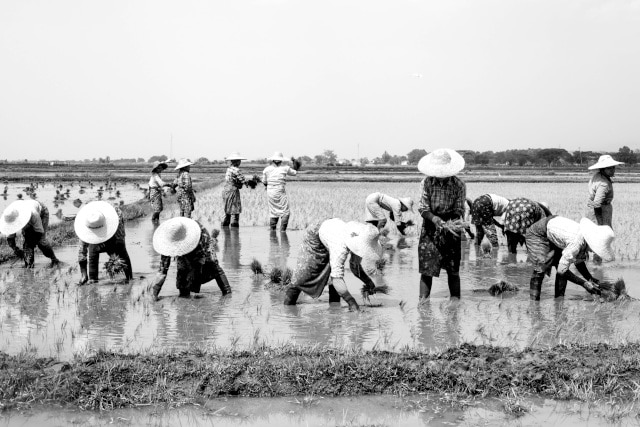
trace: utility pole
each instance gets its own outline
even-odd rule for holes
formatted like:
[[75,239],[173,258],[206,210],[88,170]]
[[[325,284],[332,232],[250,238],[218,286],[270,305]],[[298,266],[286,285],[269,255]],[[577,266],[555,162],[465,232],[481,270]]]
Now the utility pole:
[[170,133],[170,154],[169,159],[172,160],[173,160],[172,149],[172,139],[173,141],[172,133]]

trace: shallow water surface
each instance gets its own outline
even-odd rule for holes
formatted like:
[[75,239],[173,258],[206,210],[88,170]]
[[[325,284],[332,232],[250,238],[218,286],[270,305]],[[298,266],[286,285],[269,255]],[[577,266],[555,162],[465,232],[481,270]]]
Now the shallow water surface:
[[[76,246],[60,248],[55,251],[65,265],[56,271],[46,268],[48,260],[37,252],[36,269],[31,271],[6,264],[0,267],[0,350],[14,354],[25,350],[67,360],[75,354],[101,349],[131,351],[189,346],[239,348],[260,344],[322,344],[372,349],[399,350],[403,348],[438,349],[464,342],[492,344],[520,348],[531,345],[549,345],[564,342],[618,342],[639,339],[639,303],[635,301],[604,303],[596,301],[578,286],[569,284],[565,299],[553,300],[553,278],[545,280],[541,302],[530,302],[527,289],[531,270],[522,252],[512,259],[502,247],[490,259],[478,258],[474,244],[463,241],[462,300],[449,301],[445,273],[434,281],[434,291],[429,302],[418,304],[417,236],[387,241],[385,245],[387,262],[382,274],[374,276],[375,283],[392,287],[390,294],[371,297],[371,304],[364,304],[359,291],[361,283],[347,271],[346,280],[351,292],[364,307],[361,313],[348,312],[345,303],[329,305],[326,293],[317,302],[303,295],[297,306],[284,307],[282,291],[265,288],[265,278],[253,276],[249,263],[255,258],[267,269],[273,266],[294,266],[302,231],[271,232],[261,227],[247,227],[222,231],[218,237],[218,256],[233,288],[233,295],[222,297],[214,282],[204,285],[199,298],[177,298],[174,262],[158,302],[152,302],[147,289],[157,270],[159,258],[150,244],[154,229],[148,218],[127,224],[127,244],[133,263],[135,280],[128,284],[106,278],[103,270],[101,283],[77,287]],[[633,264],[614,264],[601,267],[589,266],[597,277],[625,277],[631,296],[640,297],[640,288],[634,286],[640,276],[640,268]],[[520,286],[521,291],[500,297],[491,297],[485,290],[502,278]],[[108,256],[102,254],[101,269]]]

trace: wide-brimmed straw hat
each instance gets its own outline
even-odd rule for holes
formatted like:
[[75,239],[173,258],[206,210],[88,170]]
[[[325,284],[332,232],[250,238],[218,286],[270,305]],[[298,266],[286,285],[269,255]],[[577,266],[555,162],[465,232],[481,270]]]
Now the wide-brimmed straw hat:
[[201,230],[200,226],[195,220],[184,217],[175,217],[164,222],[157,228],[153,236],[153,247],[159,253],[166,256],[180,256],[185,255],[191,252],[198,246],[201,236]]
[[177,165],[175,168],[175,170],[181,169],[188,166],[195,164],[189,160],[190,159],[184,158],[179,160]]
[[463,157],[454,150],[442,148],[433,151],[425,156],[419,161],[418,166],[419,171],[428,176],[432,177],[443,178],[457,175],[465,166],[465,161]]
[[238,160],[246,160],[248,159],[242,156],[241,156],[239,152],[234,152],[227,156],[225,160],[227,161]]
[[401,203],[403,205],[407,208],[408,211],[414,212],[413,208],[414,204],[414,202],[411,198],[407,197],[402,197],[398,199]]
[[590,170],[601,169],[619,165],[624,164],[624,162],[620,162],[615,160],[609,155],[601,155],[599,158],[597,163],[593,165],[588,168]]
[[74,226],[75,232],[81,241],[91,244],[97,244],[102,243],[110,239],[117,231],[119,224],[119,217],[114,207],[106,201],[91,201],[80,209],[75,217]]
[[356,255],[361,257],[363,266],[366,270],[371,271],[375,270],[375,261],[382,257],[383,250],[378,240],[379,234],[379,230],[371,224],[367,224],[355,221],[346,222],[345,233],[345,243],[348,249]]
[[284,157],[282,152],[276,151],[273,156],[270,157],[266,160],[275,161],[282,161],[286,160]]
[[598,225],[587,218],[582,218],[580,222],[580,231],[592,251],[598,255],[605,261],[613,261],[615,257],[612,245],[615,238],[614,232],[610,226],[606,225]]
[[0,232],[5,235],[14,234],[23,229],[31,219],[32,209],[28,202],[25,200],[18,200],[13,202],[5,208],[0,219]]
[[165,170],[163,169],[167,169],[168,166],[166,162],[164,161],[154,161],[153,165],[152,166],[152,170],[150,171],[154,172],[158,169]]

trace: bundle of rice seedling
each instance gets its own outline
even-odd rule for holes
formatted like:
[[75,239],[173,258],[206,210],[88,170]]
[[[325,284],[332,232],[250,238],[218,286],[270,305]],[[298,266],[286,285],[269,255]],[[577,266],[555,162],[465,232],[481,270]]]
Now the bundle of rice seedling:
[[247,180],[245,180],[245,185],[250,188],[253,189],[255,189],[258,183],[261,181],[259,177],[257,177],[259,176],[254,174],[252,177]]
[[386,265],[387,261],[387,259],[383,257],[379,257],[375,262],[376,271],[378,272],[382,272],[384,269]]
[[505,292],[516,292],[520,289],[515,285],[506,281],[502,280],[499,282],[494,284],[489,287],[488,292],[493,296],[499,295]]
[[125,273],[125,269],[127,266],[126,262],[123,259],[116,255],[112,255],[109,260],[104,263],[104,269],[111,279],[114,279],[117,275]]
[[450,220],[443,222],[442,227],[437,227],[435,233],[434,237],[436,242],[441,245],[445,243],[446,235],[448,233],[452,234],[459,237],[470,224],[460,219],[455,220]]
[[601,292],[601,297],[607,301],[611,301],[619,299],[631,299],[626,290],[626,285],[623,278],[619,278],[614,281],[600,281],[597,285]]
[[281,290],[287,289],[291,283],[293,272],[290,268],[286,267],[285,268],[273,267],[267,275],[268,279],[266,286],[269,288],[275,288]]
[[300,160],[293,157],[291,157],[292,167],[293,170],[299,171],[302,165],[301,161]]
[[254,258],[251,263],[250,266],[251,269],[255,276],[256,275],[261,275],[264,273],[263,270],[262,264],[256,259]]
[[388,294],[391,290],[391,288],[387,285],[382,285],[371,288],[364,285],[361,290],[361,295],[362,293],[363,298],[368,299],[369,296],[378,293],[384,294]]
[[211,237],[215,239],[219,236],[220,232],[220,230],[215,228],[211,230]]

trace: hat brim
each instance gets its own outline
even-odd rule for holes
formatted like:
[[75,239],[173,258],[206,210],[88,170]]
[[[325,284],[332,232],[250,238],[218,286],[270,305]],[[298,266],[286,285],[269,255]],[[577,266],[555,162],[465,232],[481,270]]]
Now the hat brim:
[[612,243],[614,239],[614,233],[610,226],[599,226],[587,218],[582,218],[580,222],[580,231],[592,251],[602,258],[603,261],[608,262],[615,260],[615,255],[612,247]]
[[611,160],[603,161],[604,162],[599,162],[589,167],[588,170],[604,169],[605,168],[616,166],[623,164],[625,163],[623,162],[619,162],[612,159]]
[[414,213],[414,205],[413,200],[410,204],[407,200],[407,199],[411,200],[408,198],[401,198],[399,200],[402,205],[406,207],[407,211]]
[[[2,217],[0,217],[0,233],[7,235],[15,234],[23,229],[29,222],[31,218],[31,209],[26,202],[26,200],[16,200],[7,206],[4,211]],[[4,212],[14,209],[18,211],[18,218],[14,221],[10,223],[5,222]]]
[[[201,230],[200,226],[195,220],[184,217],[175,217],[163,222],[156,230],[153,236],[153,244],[154,250],[162,255],[169,256],[180,256],[185,255],[191,252],[198,246],[201,235]],[[177,225],[184,225],[186,229],[186,234],[184,239],[179,241],[172,240],[169,231]]]
[[[79,239],[88,244],[100,244],[110,239],[116,232],[118,228],[120,219],[114,207],[106,201],[92,201],[81,208],[76,215],[74,223],[74,229]],[[94,210],[99,211],[105,218],[105,224],[99,228],[90,228],[86,226],[86,222],[88,215]]]
[[228,157],[224,160],[228,161],[239,160],[247,160],[247,158],[241,157]]
[[178,170],[188,166],[190,166],[194,164],[193,162],[188,162],[184,163],[178,163],[174,170]]
[[[368,273],[374,272],[376,267],[375,262],[382,257],[383,250],[378,240],[379,233],[375,227],[369,224],[354,223],[347,224],[345,243],[348,249],[354,254],[362,258],[362,265]],[[360,234],[357,236],[350,236],[354,229],[354,224],[357,224],[357,230]]]
[[463,157],[454,150],[448,149],[443,149],[447,151],[451,159],[449,163],[445,164],[435,164],[433,160],[433,152],[429,153],[420,160],[418,164],[418,170],[422,173],[430,177],[443,178],[454,176],[458,174],[465,166],[465,161]]
[[151,171],[154,172],[158,170],[164,170],[168,168],[168,167],[167,163],[161,163],[157,165],[153,167],[152,167]]
[[283,157],[271,157],[269,158],[268,159],[268,160],[273,161],[286,161],[287,159]]

